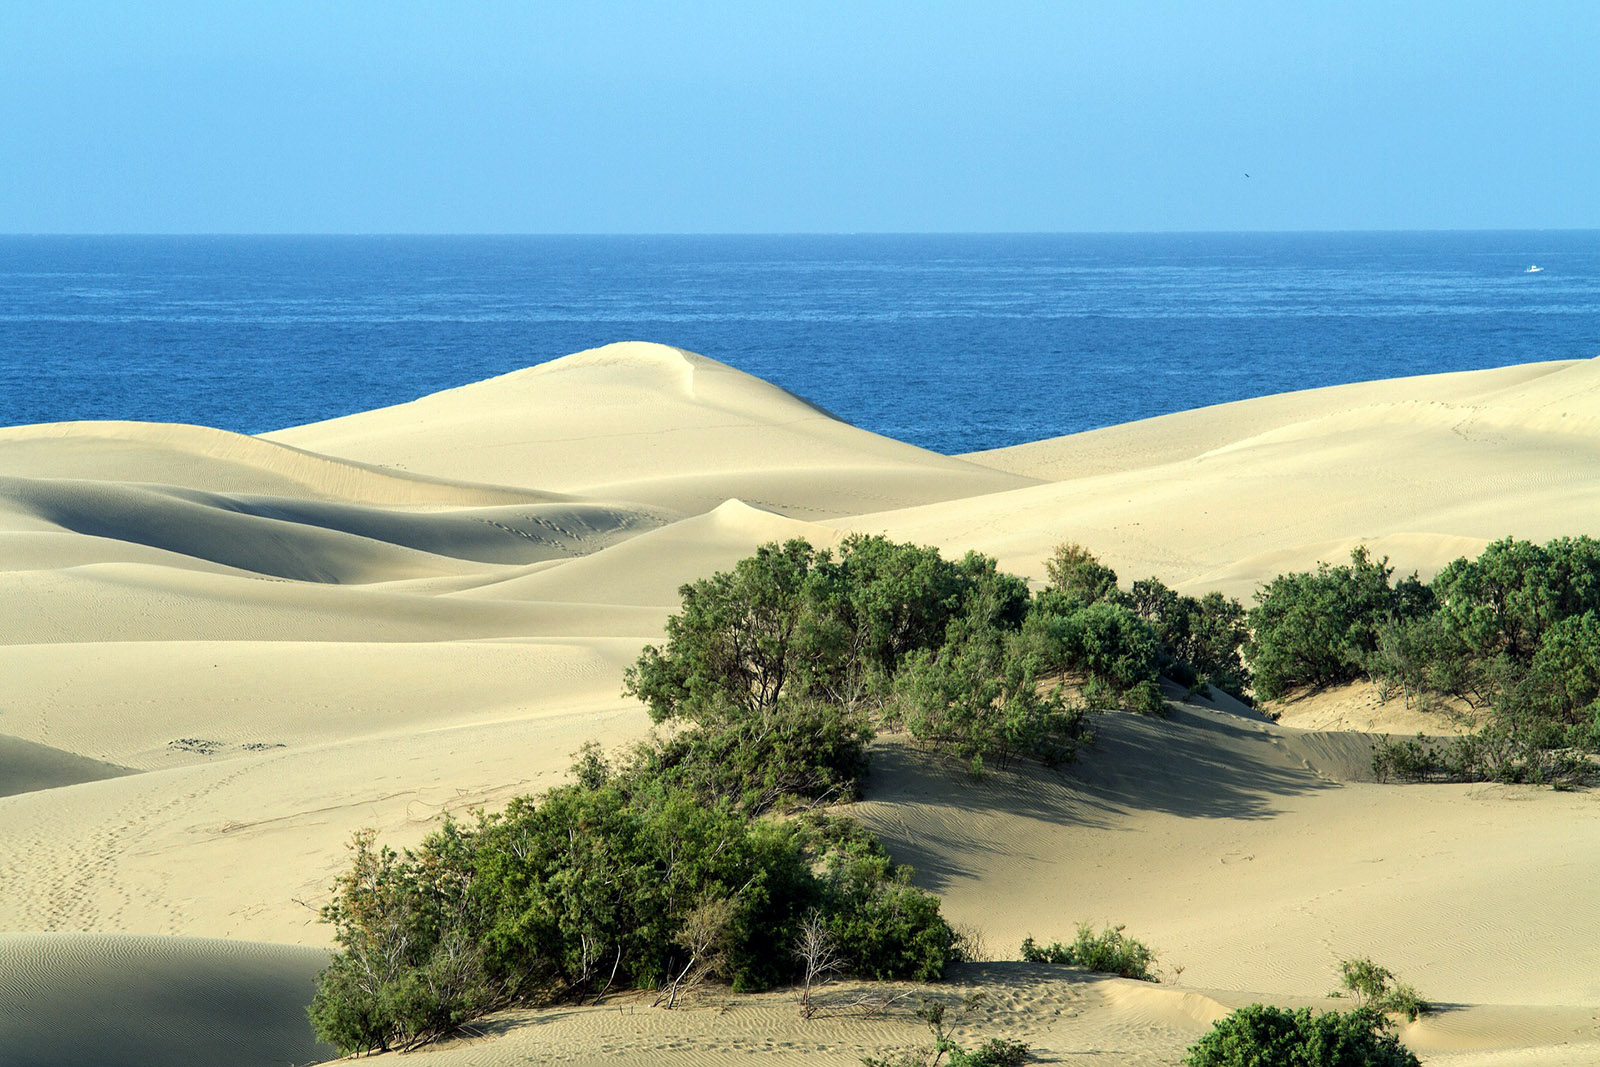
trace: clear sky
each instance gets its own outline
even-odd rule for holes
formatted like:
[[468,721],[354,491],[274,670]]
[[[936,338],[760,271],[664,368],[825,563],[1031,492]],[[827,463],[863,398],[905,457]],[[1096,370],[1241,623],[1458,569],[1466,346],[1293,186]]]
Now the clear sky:
[[0,0],[0,232],[582,233],[1600,228],[1600,3],[1590,0],[1315,2],[839,2],[518,3],[193,0]]

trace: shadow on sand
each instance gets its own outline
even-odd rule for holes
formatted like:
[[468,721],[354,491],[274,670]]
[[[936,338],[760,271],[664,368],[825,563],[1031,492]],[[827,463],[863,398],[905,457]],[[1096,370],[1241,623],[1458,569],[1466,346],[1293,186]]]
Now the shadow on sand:
[[[881,837],[896,859],[917,869],[919,883],[938,892],[953,878],[972,875],[955,856],[999,855],[1020,838],[1014,825],[1003,833],[1000,820],[1031,820],[1050,826],[1109,831],[1132,827],[1137,816],[1153,813],[1184,819],[1263,820],[1281,814],[1288,799],[1338,787],[1285,746],[1272,725],[1231,712],[1180,705],[1164,718],[1114,712],[1092,718],[1094,743],[1082,749],[1074,763],[1054,770],[1024,763],[974,779],[964,768],[898,738],[874,748],[872,780],[857,814]],[[943,832],[927,842],[914,824],[950,828],[961,838],[956,848]]]

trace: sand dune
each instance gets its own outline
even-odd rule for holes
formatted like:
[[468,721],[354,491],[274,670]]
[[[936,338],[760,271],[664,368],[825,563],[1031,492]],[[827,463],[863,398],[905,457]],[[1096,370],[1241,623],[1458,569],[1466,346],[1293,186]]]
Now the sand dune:
[[1014,569],[1036,574],[1052,543],[1069,538],[1095,547],[1126,579],[1152,574],[1185,588],[1218,588],[1242,597],[1277,573],[1344,556],[1355,543],[1371,544],[1404,571],[1419,570],[1426,576],[1451,559],[1507,534],[1539,540],[1590,529],[1600,514],[1591,473],[1600,459],[1600,361],[1576,361],[1370,383],[1257,399],[969,457],[1017,473],[1048,480],[1046,484],[980,499],[849,519],[900,537],[989,552]]
[[0,933],[0,1044],[8,1067],[77,1067],[89,1063],[115,1067],[214,1067],[219,1064],[266,1067],[317,1060],[332,1051],[314,1040],[302,1008],[327,957],[316,950],[228,941],[100,935],[49,936]]
[[1034,479],[931,453],[848,425],[793,394],[702,356],[660,344],[617,343],[405,404],[266,435],[269,440],[403,471],[650,503],[683,512],[701,512],[731,497],[802,518],[833,516],[979,494],[1032,483]]
[[1459,785],[1408,789],[1340,779],[1371,753],[1365,737],[1303,732],[1195,708],[1163,721],[1117,714],[1098,722],[1099,742],[1065,778],[1031,770],[975,785],[957,771],[930,775],[926,761],[891,750],[880,756],[872,794],[859,813],[940,892],[953,919],[979,925],[996,951],[1013,954],[1024,937],[1065,939],[1080,921],[1124,922],[1182,970],[1183,984],[1306,997],[1333,989],[1340,958],[1374,955],[1439,1000],[1456,1003],[1561,1005],[1590,1003],[1600,996],[1600,944],[1573,944],[1572,933],[1600,922],[1600,902],[1575,890],[1576,873],[1600,870],[1600,837],[1588,832],[1600,812],[1600,797]]
[[406,506],[484,506],[556,499],[556,495],[502,485],[470,485],[376,468],[230,432],[188,425],[115,422],[83,422],[0,428],[0,474],[24,477],[166,484],[219,493],[249,493],[323,500],[342,500]]
[[[1566,362],[1357,385],[1243,402],[969,457],[942,457],[850,427],[786,392],[690,352],[630,342],[399,405],[252,439],[197,427],[102,423],[0,429],[0,932],[0,1058],[6,1062],[249,1063],[241,1049],[276,1050],[264,1063],[315,1059],[298,1010],[329,934],[314,918],[357,827],[403,847],[440,822],[558,782],[585,740],[619,748],[649,731],[644,709],[620,696],[621,674],[676,606],[678,586],[730,565],[763,542],[799,536],[829,546],[854,529],[993,555],[1034,578],[1057,541],[1085,542],[1123,574],[1247,596],[1259,580],[1370,544],[1403,569],[1430,570],[1497,537],[1594,533],[1600,460],[1600,362]],[[981,930],[995,962],[965,967],[937,996],[990,991],[960,1033],[1024,1037],[1052,1063],[1172,1064],[1217,1015],[1252,1000],[1322,1004],[1339,957],[1370,953],[1452,1009],[1405,1031],[1432,1064],[1600,1064],[1600,924],[1595,795],[1512,788],[1379,786],[1369,780],[1369,729],[1414,729],[1416,714],[1355,691],[1289,708],[1279,724],[1235,706],[1190,703],[1168,720],[1108,715],[1079,764],[1063,773],[1018,769],[976,783],[893,739],[881,743],[871,790],[857,810],[945,901],[948,914]],[[923,1038],[905,1005],[875,1016],[845,1005],[864,991],[840,986],[832,1013],[805,1025],[782,993],[663,1013],[632,1002],[507,1016],[473,1038],[417,1055],[420,1062],[500,1065],[535,1057],[700,1065],[782,1053],[840,1065]],[[1161,950],[1169,981],[1154,987],[1013,962],[1022,936],[1067,937],[1078,921],[1119,922]],[[111,1060],[103,1023],[127,1035]]]
[[30,517],[69,533],[160,550],[248,573],[305,582],[349,584],[463,573],[457,561],[520,564],[585,554],[636,531],[664,524],[669,515],[648,509],[571,502],[414,512],[282,497],[226,496],[185,489],[91,482],[0,478],[0,495],[13,515]]
[[839,531],[758,510],[738,500],[730,500],[702,515],[673,524],[558,567],[546,568],[464,592],[462,597],[554,600],[566,603],[661,606],[667,614],[679,605],[678,588],[689,580],[729,568],[763,544],[801,538],[819,547],[831,547],[843,538]]

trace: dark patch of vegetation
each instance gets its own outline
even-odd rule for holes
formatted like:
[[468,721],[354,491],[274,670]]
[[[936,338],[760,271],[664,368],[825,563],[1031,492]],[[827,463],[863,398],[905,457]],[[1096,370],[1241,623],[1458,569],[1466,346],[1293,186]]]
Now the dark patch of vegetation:
[[374,847],[370,832],[356,836],[352,869],[340,877],[322,917],[334,925],[340,951],[322,977],[310,1013],[317,1035],[347,1053],[416,1046],[490,1010],[512,1003],[564,999],[621,987],[675,989],[688,979],[720,978],[739,990],[766,989],[799,975],[791,950],[808,915],[820,917],[850,972],[873,978],[935,980],[955,957],[954,934],[939,914],[938,899],[910,885],[910,871],[891,862],[874,839],[856,824],[817,813],[793,819],[752,818],[734,799],[709,797],[656,772],[644,757],[614,771],[591,749],[575,769],[576,781],[535,799],[522,798],[469,828],[450,823],[405,855]]
[[1445,738],[1431,738],[1422,733],[1411,739],[1381,738],[1373,743],[1372,768],[1377,781],[1538,783],[1561,787],[1595,778],[1600,769],[1590,754],[1600,747],[1588,741],[1570,748],[1545,748],[1525,736],[1520,739],[1493,721],[1475,733]]
[[1057,941],[1043,946],[1029,937],[1024,941],[1020,951],[1024,961],[1082,966],[1092,971],[1152,982],[1159,981],[1154,972],[1156,954],[1140,941],[1125,936],[1121,925],[1106,928],[1097,934],[1090,923],[1079,924],[1074,941],[1067,945]]
[[1335,1012],[1314,1013],[1309,1009],[1292,1010],[1255,1004],[1237,1010],[1217,1022],[1196,1044],[1190,1047],[1184,1061],[1190,1067],[1420,1067],[1420,1062],[1389,1029],[1389,1022],[1384,1014],[1366,1008],[1347,1013]]
[[1153,577],[1135,582],[1127,594],[1117,586],[1117,574],[1081,545],[1068,543],[1058,546],[1046,566],[1051,585],[1037,597],[1030,623],[1053,668],[1080,673],[1087,677],[1086,693],[1092,706],[1120,705],[1143,711],[1161,710],[1159,681],[1163,675],[1197,692],[1212,685],[1244,700],[1250,677],[1240,652],[1247,635],[1244,609],[1238,602],[1214,592],[1198,599],[1177,593]]
[[1416,780],[1482,780],[1565,783],[1597,774],[1593,753],[1600,752],[1600,542],[1584,537],[1558,539],[1542,545],[1507,538],[1489,545],[1476,560],[1456,559],[1426,585],[1413,575],[1391,585],[1392,568],[1357,548],[1348,567],[1320,565],[1316,573],[1284,574],[1262,589],[1249,616],[1253,636],[1246,646],[1259,696],[1272,699],[1301,686],[1324,686],[1370,677],[1387,693],[1400,692],[1408,706],[1466,705],[1481,722],[1474,735],[1443,741],[1387,741],[1378,745],[1373,766],[1379,776]]
[[1248,703],[1246,691],[1251,679],[1240,652],[1249,635],[1246,612],[1238,601],[1213,591],[1199,598],[1179,594],[1154,578],[1134,582],[1129,598],[1133,610],[1150,624],[1163,649],[1163,669],[1177,682],[1202,691],[1210,685]]
[[[626,691],[647,703],[656,722],[679,721],[765,735],[771,722],[793,720],[804,707],[809,731],[834,743],[822,746],[790,746],[780,766],[755,783],[743,774],[743,792],[761,794],[786,788],[804,800],[839,794],[860,777],[849,773],[872,713],[903,724],[913,736],[970,762],[975,770],[1027,756],[1054,763],[1071,757],[1084,732],[1082,712],[1041,684],[1048,665],[1020,633],[1033,605],[1025,582],[998,571],[993,560],[973,553],[958,562],[945,561],[935,550],[856,534],[845,541],[836,556],[799,540],[764,547],[730,571],[682,587],[683,609],[668,621],[666,645],[648,647],[625,678]],[[743,765],[744,739],[726,736],[736,765]]]
[[1386,623],[1403,621],[1425,612],[1430,594],[1413,576],[1391,586],[1392,569],[1385,560],[1374,561],[1364,546],[1353,550],[1349,566],[1319,565],[1316,571],[1279,575],[1257,593],[1257,605],[1248,615],[1251,636],[1245,647],[1253,674],[1256,696],[1273,700],[1301,686],[1323,687],[1360,678],[1378,645],[1379,631]]

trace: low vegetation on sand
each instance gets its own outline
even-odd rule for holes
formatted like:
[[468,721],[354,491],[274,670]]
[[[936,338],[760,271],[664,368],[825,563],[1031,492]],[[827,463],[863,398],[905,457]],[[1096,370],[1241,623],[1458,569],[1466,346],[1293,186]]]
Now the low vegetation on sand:
[[1189,1067],[1420,1067],[1420,1062],[1390,1030],[1387,1019],[1380,1013],[1362,1008],[1352,1012],[1314,1012],[1306,1007],[1295,1010],[1255,1004],[1237,1010],[1220,1020],[1189,1050],[1184,1062]]
[[1355,997],[1358,1008],[1373,1010],[1388,1016],[1399,1016],[1413,1022],[1431,1009],[1412,986],[1399,981],[1393,972],[1364,957],[1345,959],[1340,964],[1341,989],[1335,996],[1349,995]]
[[1074,941],[1068,944],[1054,942],[1042,946],[1029,937],[1023,943],[1020,951],[1023,961],[1076,965],[1095,972],[1151,982],[1158,981],[1154,971],[1156,955],[1147,945],[1122,933],[1124,926],[1109,926],[1097,934],[1090,923],[1079,924]]
[[[968,1051],[955,1042],[945,1022],[947,1012],[944,1003],[925,998],[915,1014],[928,1024],[932,1037],[930,1044],[891,1056],[879,1057],[865,1056],[861,1058],[862,1067],[1018,1067],[1032,1058],[1029,1047],[1024,1043],[1002,1038],[990,1038],[975,1050]],[[986,998],[980,993],[969,999],[969,1004]]]
[[[417,1046],[503,1005],[580,998],[616,988],[652,989],[667,1008],[702,981],[722,981],[741,991],[798,983],[803,1014],[812,1011],[814,989],[837,972],[873,979],[936,980],[962,950],[938,903],[860,827],[823,807],[858,795],[876,730],[901,727],[926,746],[960,759],[976,774],[1026,758],[1052,765],[1071,758],[1086,736],[1089,711],[1110,706],[1160,712],[1162,681],[1274,697],[1296,686],[1335,684],[1365,673],[1419,701],[1440,693],[1486,710],[1489,725],[1444,756],[1418,741],[1380,749],[1379,771],[1541,780],[1587,766],[1600,735],[1600,541],[1564,539],[1541,547],[1508,540],[1445,568],[1430,586],[1411,577],[1392,584],[1392,569],[1358,548],[1349,565],[1280,576],[1261,590],[1251,613],[1215,593],[1196,600],[1149,578],[1122,592],[1115,574],[1079,545],[1060,545],[1048,562],[1049,585],[1036,593],[980,554],[949,562],[933,549],[854,534],[834,554],[798,540],[765,546],[730,570],[684,586],[663,645],[646,647],[624,683],[667,731],[610,758],[593,744],[581,752],[570,783],[465,825],[449,822],[402,855],[359,833],[323,914],[340,946],[308,1009],[317,1035],[347,1053]],[[1233,1015],[1190,1054],[1195,1067],[1274,1060],[1238,1058],[1246,1043],[1363,1050],[1370,1063],[1415,1063],[1384,1030],[1389,1015],[1426,1010],[1414,992],[1368,960],[1348,960],[1343,978],[1357,1011],[1316,1015],[1258,1007]],[[1115,926],[1098,933],[1084,924],[1071,944],[1025,942],[1023,957],[1153,981],[1154,953]],[[937,1019],[934,1057],[958,1064],[1018,1062],[1027,1050],[1001,1041],[969,1054],[948,1043]]]
[[825,707],[855,727],[898,724],[919,740],[970,762],[975,771],[1027,757],[1053,764],[1069,758],[1084,734],[1084,712],[1101,706],[1161,711],[1160,680],[1164,675],[1196,688],[1210,683],[1242,695],[1247,678],[1241,658],[1244,612],[1236,600],[1183,597],[1153,579],[1135,583],[1131,595],[1118,589],[1116,575],[1078,545],[1061,545],[1050,560],[1051,585],[1033,596],[1024,580],[999,571],[992,559],[971,552],[959,562],[946,561],[933,549],[853,534],[835,555],[798,540],[764,546],[732,570],[682,587],[683,610],[668,621],[666,645],[648,647],[626,677],[626,691],[646,702],[656,722],[680,720],[700,725],[756,721],[795,706]]
[[1341,991],[1334,996],[1353,995],[1358,1003],[1353,1012],[1314,1012],[1306,1008],[1294,1010],[1256,1004],[1236,1010],[1221,1020],[1189,1050],[1184,1062],[1190,1067],[1420,1067],[1420,1061],[1396,1038],[1392,1016],[1402,1016],[1412,1022],[1430,1009],[1411,986],[1398,982],[1392,972],[1363,957],[1341,961]]
[[762,990],[796,980],[795,945],[809,922],[837,952],[844,970],[869,978],[935,980],[957,956],[954,936],[933,896],[910,885],[908,870],[892,863],[875,841],[855,823],[816,812],[781,820],[657,775],[653,760],[638,758],[613,769],[591,751],[575,771],[578,780],[465,827],[450,822],[404,856],[375,846],[370,832],[356,836],[352,867],[340,877],[322,917],[333,925],[340,951],[323,975],[309,1013],[318,1036],[346,1053],[416,1046],[508,1003],[571,999],[615,988],[656,988],[667,1006],[700,980],[718,979],[738,990]]
[[[464,825],[450,822],[402,855],[362,832],[322,914],[340,946],[308,1009],[317,1035],[347,1053],[417,1046],[503,1005],[592,996],[613,988],[652,988],[666,1007],[702,980],[723,980],[739,991],[800,982],[804,1011],[814,984],[837,970],[872,979],[936,980],[961,951],[937,903],[857,824],[826,814],[819,805],[856,796],[867,768],[866,747],[878,725],[899,724],[931,747],[957,755],[976,772],[1026,757],[1052,764],[1070,758],[1083,738],[1087,705],[1121,700],[1155,710],[1163,669],[1197,683],[1241,684],[1242,608],[1216,597],[1194,602],[1151,580],[1122,595],[1112,573],[1075,545],[1057,550],[1050,588],[1034,597],[1025,583],[976,553],[951,563],[933,549],[853,535],[835,555],[799,540],[764,546],[731,570],[685,586],[663,646],[646,648],[624,683],[670,731],[610,760],[594,745],[581,752],[570,783]],[[952,1063],[1000,1062],[998,1046],[975,1054],[945,1049]],[[1063,680],[1070,673],[1086,699],[1070,703]]]
[[1271,700],[1299,687],[1321,687],[1370,677],[1388,693],[1399,693],[1408,704],[1428,708],[1448,700],[1466,706],[1482,721],[1476,733],[1448,741],[1404,741],[1380,744],[1373,765],[1380,778],[1564,782],[1596,775],[1593,754],[1600,752],[1600,541],[1578,536],[1541,545],[1507,538],[1489,545],[1476,559],[1457,558],[1427,584],[1413,575],[1392,583],[1393,568],[1358,547],[1347,566],[1320,565],[1316,571],[1280,575],[1258,592],[1256,607],[1249,613],[1250,639],[1246,647],[1258,697]]

